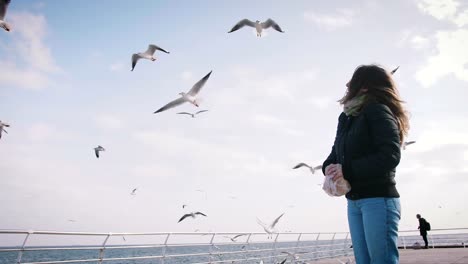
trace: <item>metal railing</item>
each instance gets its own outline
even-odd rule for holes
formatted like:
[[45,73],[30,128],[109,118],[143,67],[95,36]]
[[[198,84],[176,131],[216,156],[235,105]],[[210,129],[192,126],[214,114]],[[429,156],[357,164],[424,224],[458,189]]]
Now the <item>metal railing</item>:
[[[186,233],[173,232],[167,233],[99,233],[40,231],[10,230],[0,230],[0,263],[46,264],[71,263],[168,263],[195,263],[199,264],[218,263],[259,263],[260,259],[267,263],[278,263],[288,258],[288,263],[294,263],[311,261],[328,258],[352,256],[351,240],[348,232],[322,233],[275,233],[272,239],[267,239],[266,233],[236,233],[228,232],[222,233],[208,232],[202,233],[198,232]],[[448,246],[457,246],[464,247],[468,239],[468,228],[431,230],[428,236],[431,247]],[[417,230],[400,231],[399,243],[402,248],[411,248],[415,241],[423,242]],[[237,235],[243,235],[235,239],[230,239]]]

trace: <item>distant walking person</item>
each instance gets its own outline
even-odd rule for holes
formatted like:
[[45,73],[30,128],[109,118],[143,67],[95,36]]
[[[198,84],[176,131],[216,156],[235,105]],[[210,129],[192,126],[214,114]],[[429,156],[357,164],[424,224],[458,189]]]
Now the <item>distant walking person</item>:
[[418,228],[420,231],[420,235],[422,236],[425,243],[425,249],[428,249],[427,230],[428,232],[430,229],[430,224],[423,218],[422,218],[420,214],[417,214],[416,216],[419,221],[419,225]]

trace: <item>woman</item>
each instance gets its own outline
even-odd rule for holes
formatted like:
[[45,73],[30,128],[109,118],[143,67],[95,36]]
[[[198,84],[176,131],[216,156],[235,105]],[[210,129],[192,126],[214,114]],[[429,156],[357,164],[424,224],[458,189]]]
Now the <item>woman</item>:
[[338,101],[345,107],[339,118],[337,133],[331,153],[323,164],[323,171],[325,175],[332,175],[334,180],[343,177],[350,183],[351,189],[346,195],[348,206],[348,220],[356,263],[361,264],[399,263],[399,257],[397,244],[398,230],[398,223],[400,219],[400,207],[399,194],[395,186],[395,170],[400,160],[400,148],[409,128],[408,118],[401,101],[390,73],[377,65],[363,65],[356,69],[351,80],[345,85],[348,87],[345,96]]

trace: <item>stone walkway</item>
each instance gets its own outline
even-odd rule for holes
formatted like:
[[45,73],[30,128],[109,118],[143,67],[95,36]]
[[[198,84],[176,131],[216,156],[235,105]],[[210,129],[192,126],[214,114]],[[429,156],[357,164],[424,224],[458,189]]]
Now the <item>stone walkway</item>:
[[[400,250],[400,264],[468,264],[468,248],[447,248],[445,249],[441,248],[439,249],[422,249],[416,250],[410,249],[404,250]],[[325,260],[310,262],[310,264],[339,264],[340,262],[336,259],[329,259]],[[339,259],[343,260],[341,261],[346,261],[348,257],[344,257]]]

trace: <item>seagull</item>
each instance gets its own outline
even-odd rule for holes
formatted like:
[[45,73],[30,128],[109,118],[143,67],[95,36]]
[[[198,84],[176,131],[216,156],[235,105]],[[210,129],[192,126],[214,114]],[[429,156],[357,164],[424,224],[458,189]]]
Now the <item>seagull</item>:
[[136,195],[137,188],[136,188],[132,190],[131,195]]
[[312,174],[314,174],[316,170],[322,169],[322,165],[319,165],[314,167],[307,165],[309,164],[304,163],[301,163],[297,164],[297,165],[293,167],[293,169],[297,169],[304,166],[309,168]]
[[189,205],[183,204],[182,207],[183,209]]
[[195,97],[199,92],[202,88],[209,78],[212,72],[211,70],[208,74],[199,81],[186,93],[182,92],[178,94],[182,96],[181,97],[177,99],[172,101],[164,106],[158,110],[153,113],[155,114],[164,111],[182,104],[186,102],[189,102],[198,107],[199,106],[197,101]]
[[284,33],[284,32],[277,23],[273,20],[269,18],[269,19],[264,22],[259,22],[261,21],[257,20],[254,22],[248,19],[244,19],[238,22],[228,33],[231,33],[245,26],[249,26],[255,28],[257,32],[257,37],[261,37],[261,36],[263,29],[267,29],[270,27],[274,27],[272,28],[279,32]]
[[154,58],[154,54],[156,50],[159,50],[168,54],[171,53],[153,44],[150,44],[145,52],[141,53],[136,53],[132,55],[132,67],[131,71],[133,71],[135,67],[138,60],[141,59],[148,59],[155,62],[156,58],[155,56]]
[[201,110],[195,113],[182,112],[176,113],[179,114],[189,115],[193,118],[194,118],[196,117],[194,116],[204,112],[206,112],[209,110]]
[[266,233],[268,233],[268,238],[271,238],[273,233],[275,232],[275,226],[278,222],[280,218],[285,214],[283,213],[278,217],[269,225],[267,225],[259,219],[257,217],[257,222],[262,226]]
[[415,141],[407,141],[409,142],[404,142],[403,145],[403,149],[405,150],[407,146],[413,144],[417,142]]
[[70,219],[69,218],[68,222],[76,222],[76,220]]
[[236,242],[236,239],[239,237],[247,235],[245,234],[240,234],[233,237],[225,236],[223,237],[229,238],[232,242]]
[[296,261],[298,261],[300,257],[297,255],[301,254],[305,254],[309,252],[297,252],[293,253],[285,251],[283,251],[280,253],[286,254],[291,258],[297,263]]
[[99,146],[94,148],[96,157],[99,158],[99,152],[101,151],[105,151],[105,150],[102,146],[98,145]]
[[337,259],[337,260],[339,263],[344,264],[352,264],[353,262],[349,257],[348,260],[345,262],[341,261],[343,260]]
[[391,71],[392,76],[397,70],[398,70],[400,66],[398,66],[398,67]]
[[11,1],[12,0],[0,0],[0,27],[9,32],[11,29],[10,25],[4,21],[7,9],[8,9],[8,6]]
[[[2,136],[3,131],[4,132],[7,133],[8,135],[8,133],[5,129],[4,127],[10,127],[10,125],[6,123],[3,123],[1,120],[0,123],[0,140]],[[0,0],[1,1],[3,0]]]
[[189,213],[184,215],[179,219],[178,223],[179,223],[185,219],[185,218],[190,217],[195,218],[197,214],[198,215],[202,215],[206,217],[206,215],[200,212],[191,212],[193,213]]

